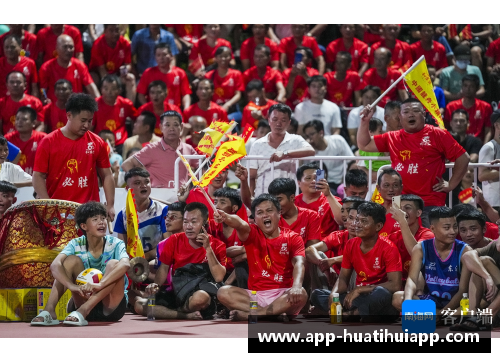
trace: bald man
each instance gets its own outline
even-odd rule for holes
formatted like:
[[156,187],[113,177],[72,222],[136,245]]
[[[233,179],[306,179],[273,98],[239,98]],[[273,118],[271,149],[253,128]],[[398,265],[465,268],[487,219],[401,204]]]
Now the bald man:
[[[398,70],[390,67],[392,57],[392,53],[388,48],[380,47],[374,51],[373,67],[367,70],[363,76],[363,80],[367,85],[376,86],[380,88],[383,93],[388,87],[402,75]],[[404,87],[404,82],[400,82],[379,102],[378,106],[383,107],[390,101],[398,100],[403,101],[407,99],[408,95]]]
[[189,133],[191,135],[186,138],[186,143],[190,145],[194,148],[198,146],[198,144],[205,134],[202,132],[207,126],[207,122],[205,118],[200,116],[191,116],[188,121],[191,126]]
[[57,101],[55,94],[55,83],[60,79],[67,79],[72,85],[74,93],[81,93],[85,90],[89,94],[94,97],[99,97],[100,94],[85,64],[74,57],[75,48],[73,39],[69,36],[64,34],[58,37],[56,47],[58,57],[45,62],[40,69],[40,84],[42,99],[45,104]]

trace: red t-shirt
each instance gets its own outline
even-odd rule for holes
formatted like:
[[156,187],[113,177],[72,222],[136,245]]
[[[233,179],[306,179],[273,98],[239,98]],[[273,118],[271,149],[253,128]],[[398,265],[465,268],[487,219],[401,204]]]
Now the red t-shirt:
[[60,109],[56,104],[56,102],[51,102],[43,108],[45,124],[49,126],[49,132],[53,131],[62,127],[67,124],[67,114],[66,109]]
[[[378,86],[381,90],[383,92],[391,86],[401,75],[400,71],[388,68],[388,72],[385,78],[380,77],[377,72],[376,68],[370,68],[364,73],[363,78],[363,88],[367,85]],[[397,90],[405,90],[404,82],[399,82],[379,103],[378,105],[383,108],[388,101],[394,100],[398,100],[398,95]]]
[[32,83],[38,83],[38,75],[35,63],[33,60],[27,57],[20,57],[18,63],[13,66],[8,63],[6,57],[2,57],[0,60],[0,98],[6,96],[7,92],[6,79],[8,74],[13,71],[18,71],[24,74],[26,78],[26,87],[25,94],[31,94],[31,89]]
[[[205,247],[201,246],[195,249],[190,243],[184,232],[181,233],[174,234],[165,240],[163,249],[160,254],[159,259],[162,263],[171,266],[173,273],[179,268],[192,263],[197,264],[208,263]],[[226,267],[226,247],[224,243],[210,235],[209,236],[211,247],[217,259],[222,266]]]
[[[244,107],[242,114],[241,128],[244,129],[244,127],[248,124],[249,124],[255,129],[259,128],[258,127],[258,123],[259,121],[252,117],[251,113],[252,111],[249,105],[248,105]],[[259,107],[259,109],[262,113],[263,117],[267,118],[269,110],[271,106],[278,103],[272,100],[267,100],[267,104],[264,106]]]
[[[236,229],[235,228],[227,240],[223,232],[223,223],[216,223],[212,218],[208,223],[207,233],[211,235],[215,238],[222,241],[226,245],[226,249],[233,246],[241,246],[242,244],[238,238]],[[231,258],[227,258],[226,267],[227,273],[231,272],[234,268]]]
[[444,46],[438,42],[433,41],[432,49],[428,51],[424,50],[422,46],[421,41],[417,41],[417,42],[411,45],[410,46],[412,54],[412,58],[416,61],[424,54],[427,65],[432,65],[438,70],[444,68],[448,66],[446,55],[446,50]]
[[10,142],[21,149],[21,153],[18,165],[27,173],[31,175],[33,174],[33,167],[34,167],[36,151],[41,140],[48,134],[34,130],[33,129],[32,135],[28,141],[22,141],[17,130],[4,136]]
[[227,112],[221,107],[215,103],[211,102],[208,110],[203,110],[199,107],[198,103],[192,104],[191,106],[184,110],[183,117],[184,115],[184,122],[187,123],[190,117],[195,116],[200,116],[204,118],[207,122],[208,127],[213,121],[217,121],[219,120],[224,122],[228,122]]
[[285,219],[281,216],[279,224],[280,227],[287,228],[295,232],[300,235],[304,242],[304,247],[308,240],[320,240],[320,219],[318,213],[312,210],[305,208],[297,207],[298,213],[296,221],[289,225]]
[[[208,202],[201,191],[197,188],[190,190],[189,194],[186,200],[187,204],[194,202],[199,202],[205,204],[208,209],[209,213],[209,219],[213,219],[214,212],[211,205]],[[242,206],[236,213],[240,218],[246,222],[248,221],[248,217],[247,212],[245,206]],[[208,187],[205,187],[205,190],[208,196]],[[210,198],[213,203],[214,199]]]
[[[295,59],[295,51],[297,47],[293,36],[282,38],[278,49],[280,53],[285,53],[287,57],[287,67],[290,68],[293,66]],[[315,38],[308,36],[303,36],[302,41],[300,45],[311,49],[313,54],[313,58],[317,59],[316,58],[323,55],[323,54],[319,47]]]
[[476,98],[473,106],[469,108],[465,108],[463,104],[463,99],[456,100],[451,102],[446,106],[445,113],[445,121],[448,126],[450,122],[452,117],[453,112],[458,109],[463,109],[468,113],[469,117],[469,126],[466,133],[472,135],[481,139],[484,139],[484,127],[491,127],[491,123],[490,118],[493,111],[491,105],[484,101],[480,100]]
[[124,65],[131,64],[131,47],[129,42],[121,35],[114,48],[111,47],[107,44],[103,34],[98,38],[96,40],[92,46],[90,63],[89,68],[91,70],[96,70],[100,66],[105,65],[108,74],[114,74],[119,73],[120,66]]
[[167,86],[167,96],[164,102],[181,107],[182,97],[192,93],[188,78],[184,70],[177,67],[172,67],[168,73],[163,73],[158,66],[154,66],[145,70],[137,86],[137,92],[144,95],[148,96],[148,87],[151,82],[157,80],[163,81]]
[[382,40],[383,39],[381,34],[376,34],[371,32],[365,29],[363,37],[363,42],[370,46]]
[[[305,100],[308,96],[308,89],[306,79],[299,75],[298,74],[295,78],[293,86],[293,91],[289,98],[287,98],[286,103],[289,107],[290,106],[293,111],[297,104],[298,104]],[[291,68],[286,68],[283,73],[283,82],[285,87],[287,86],[290,76]],[[317,70],[313,68],[307,68],[307,73],[309,77],[320,74]]]
[[214,84],[214,90],[212,98],[212,101],[216,103],[221,106],[233,98],[237,90],[242,92],[245,90],[243,82],[242,74],[240,71],[229,68],[227,73],[225,77],[221,78],[218,73],[216,69],[208,72],[205,74],[205,78],[212,80]]
[[400,225],[397,221],[392,218],[392,214],[388,213],[386,215],[386,222],[385,222],[383,227],[379,232],[379,236],[383,237],[387,237],[391,234],[399,230],[400,230]]
[[500,38],[499,38],[489,44],[488,48],[486,51],[485,55],[494,59],[494,63],[496,64],[500,63]]
[[[401,230],[398,230],[391,234],[387,237],[398,249],[401,257],[402,267],[402,280],[405,281],[408,277],[409,268],[411,263],[411,255],[408,251],[404,243]],[[434,238],[434,234],[432,233],[430,229],[420,226],[415,235],[414,236],[417,242]]]
[[323,74],[327,81],[327,99],[336,104],[340,106],[351,107],[353,106],[353,97],[355,91],[360,91],[364,88],[362,82],[357,72],[348,70],[345,77],[343,81],[338,81],[335,77],[335,72],[330,72]]
[[[324,238],[322,240],[327,247],[329,252],[331,252],[331,257],[335,257],[343,255],[343,250],[345,246],[349,239],[349,234],[348,230],[340,230],[338,231],[334,231]],[[340,275],[341,264],[334,264],[333,267],[336,273]]]
[[230,42],[224,39],[220,38],[217,39],[215,47],[209,46],[207,42],[207,37],[199,40],[196,44],[194,44],[191,50],[189,57],[190,60],[195,60],[198,58],[198,54],[200,54],[204,65],[206,66],[214,63],[215,52],[219,47],[224,46],[228,47],[232,50]]
[[[160,126],[160,116],[155,113],[154,110],[154,106],[152,102],[148,102],[140,107],[137,111],[136,115],[140,115],[143,111],[147,111],[151,112],[155,115],[156,119],[156,124],[154,132],[156,135],[161,137],[163,135]],[[167,103],[164,102],[164,112],[172,110],[172,111],[176,111],[180,114],[182,119],[183,112],[182,114],[182,112],[178,106]]]
[[267,94],[271,94],[270,98],[276,98],[278,91],[276,85],[278,83],[283,83],[283,78],[281,73],[277,70],[267,66],[266,71],[262,79],[259,76],[258,71],[256,66],[253,66],[245,71],[243,74],[243,79],[245,88],[250,81],[255,79],[263,81],[265,92]]
[[354,37],[352,46],[348,49],[346,49],[343,38],[338,39],[333,41],[327,46],[326,51],[326,63],[335,63],[337,53],[341,51],[345,51],[350,53],[352,57],[352,62],[350,70],[358,72],[361,66],[361,63],[368,63],[368,45],[360,40]]
[[43,105],[39,99],[30,95],[25,94],[22,100],[18,102],[13,101],[10,96],[6,96],[0,99],[0,119],[2,122],[2,130],[4,135],[9,133],[15,131],[15,117],[18,109],[23,106],[28,106],[34,109],[37,113],[37,120],[43,123],[44,121]]
[[391,162],[393,168],[400,173],[403,183],[403,194],[414,194],[420,196],[424,201],[426,206],[444,206],[447,193],[433,191],[432,187],[438,182],[436,177],[441,177],[445,171],[445,159],[453,162],[465,152],[448,131],[426,124],[421,131],[411,134],[403,130],[388,132],[384,134],[374,136],[375,143],[379,152],[390,152]]
[[[240,60],[250,60],[250,66],[253,67],[254,65],[254,52],[257,45],[254,37],[250,37],[241,44],[240,53]],[[279,56],[278,45],[268,38],[266,36],[264,39],[264,43],[270,50],[270,61],[279,61]]]
[[[49,60],[57,57],[56,45],[58,36],[53,31],[51,27],[46,27],[37,32],[37,41],[36,46],[37,52],[44,52],[43,62],[47,62]],[[73,39],[74,43],[74,49],[75,54],[79,53],[83,53],[83,45],[80,31],[76,27],[69,25],[65,24],[64,29],[62,34],[69,35]],[[76,91],[73,89],[74,93]]]
[[379,236],[375,245],[370,251],[365,254],[361,251],[361,247],[362,240],[358,237],[349,240],[344,247],[343,254],[343,259],[341,267],[345,269],[353,269],[357,273],[356,280],[356,285],[360,286],[377,284],[381,284],[387,281],[387,272],[402,272],[401,258],[397,247],[387,239]]
[[[334,231],[337,231],[339,228],[338,224],[336,223],[332,212],[327,198],[322,193],[317,200],[308,204],[303,201],[303,194],[299,194],[299,195],[295,197],[295,204],[296,206],[312,210],[317,212],[321,219],[321,237],[324,238],[325,237]],[[342,200],[336,196],[334,196],[340,204]]]
[[197,43],[203,35],[203,24],[170,24],[166,25],[167,28],[172,27],[175,31],[178,36],[189,42],[193,44]]
[[286,228],[280,228],[280,232],[279,236],[273,239],[268,239],[257,225],[250,225],[251,230],[248,238],[244,243],[247,255],[247,260],[249,268],[248,289],[258,291],[292,287],[293,283],[293,268],[292,259],[297,256],[305,257],[304,241],[298,234]]
[[[36,45],[37,41],[37,36],[27,31],[23,31],[23,38],[21,44],[22,49],[25,51],[25,56],[33,60],[37,60],[38,53]],[[6,37],[12,33],[9,31],[0,36],[0,57],[4,57],[3,45]]]
[[84,87],[93,83],[93,79],[90,75],[86,65],[82,62],[75,58],[72,58],[68,68],[64,68],[59,65],[56,58],[44,63],[40,69],[40,88],[43,88],[47,90],[47,96],[52,102],[56,102],[55,91],[55,83],[60,79],[66,79],[72,84],[72,88],[73,93],[83,93]]
[[110,106],[105,103],[102,97],[96,99],[98,106],[98,111],[94,113],[93,121],[94,131],[96,134],[105,129],[112,131],[115,136],[115,145],[122,145],[128,137],[127,131],[125,125],[126,119],[130,118],[135,121],[137,111],[133,104],[129,99],[118,96],[114,105],[115,106]]
[[110,168],[110,164],[106,144],[100,137],[89,131],[83,136],[76,140],[72,140],[64,136],[61,130],[56,130],[45,137],[41,142],[36,153],[34,171],[47,174],[46,183],[48,194],[51,199],[57,199],[83,203],[90,201],[99,201],[99,188],[97,174],[97,168]]
[[386,43],[384,39],[376,43],[371,46],[369,61],[372,66],[374,62],[374,54],[375,50],[381,47],[386,48],[390,50],[392,55],[391,62],[388,66],[396,70],[402,69],[403,71],[409,68],[413,62],[411,49],[409,44],[400,40],[396,39],[396,43],[394,48],[389,48]]

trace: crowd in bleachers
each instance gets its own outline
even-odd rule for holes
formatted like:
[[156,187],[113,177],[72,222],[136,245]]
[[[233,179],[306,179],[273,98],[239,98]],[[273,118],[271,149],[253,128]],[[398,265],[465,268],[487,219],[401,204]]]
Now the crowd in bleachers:
[[[118,320],[128,307],[145,316],[149,294],[157,294],[157,318],[212,318],[222,304],[230,319],[247,319],[251,292],[256,290],[260,314],[287,315],[328,313],[334,297],[339,297],[347,316],[395,320],[405,299],[432,299],[439,310],[458,307],[462,294],[474,288],[470,310],[479,309],[483,295],[497,316],[498,309],[498,211],[500,199],[499,168],[482,166],[475,186],[469,163],[490,163],[500,158],[500,83],[500,52],[497,25],[362,25],[358,24],[224,25],[12,25],[0,38],[0,112],[1,129],[0,150],[1,214],[14,202],[16,187],[33,185],[36,198],[67,200],[82,203],[75,218],[83,236],[72,241],[50,266],[56,280],[47,310],[33,321],[36,325],[53,323],[56,298],[66,287],[74,293],[75,309],[65,322],[81,325],[88,320]],[[193,156],[205,128],[215,121],[236,122],[239,134],[248,124],[256,129],[247,146],[248,154],[265,158],[245,161],[222,172],[203,190],[189,186],[187,169],[180,167],[178,201],[171,206],[150,197],[151,188],[174,188],[176,151]],[[116,186],[134,190],[142,242],[151,270],[148,286],[128,288],[122,277],[130,264],[123,250],[127,237],[127,216],[123,209],[115,216],[114,198]],[[438,128],[438,123],[401,81],[374,106],[370,106],[423,54],[446,129]],[[316,156],[355,156],[389,156],[391,161],[352,161],[324,160],[321,169],[317,163],[294,163],[296,158]],[[218,284],[216,289],[203,286],[179,297],[178,282],[190,272]],[[102,283],[78,287],[70,278],[86,268],[106,269]],[[115,237],[105,235],[105,218],[116,218]],[[230,172],[239,182],[239,191],[224,186]],[[471,319],[456,328],[483,328],[479,320]],[[453,280],[446,288],[428,281],[441,278]],[[98,204],[100,186],[105,190],[106,206]],[[452,175],[445,171],[445,162],[455,162]],[[113,259],[108,270],[101,261],[104,255]],[[195,171],[199,162],[191,158],[188,162]],[[427,268],[430,262],[439,264],[438,269]],[[82,258],[77,256],[84,251],[92,255]],[[452,203],[445,207],[451,191]]]

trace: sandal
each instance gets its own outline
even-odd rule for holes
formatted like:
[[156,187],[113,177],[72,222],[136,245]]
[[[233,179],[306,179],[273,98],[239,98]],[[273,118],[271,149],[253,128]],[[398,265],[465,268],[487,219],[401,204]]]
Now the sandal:
[[64,320],[63,323],[64,325],[81,326],[86,326],[88,325],[88,321],[78,312],[76,311],[71,312],[66,318],[71,317],[77,318],[78,320],[77,322],[73,321]]
[[[60,321],[56,319],[54,320],[50,314],[50,313],[44,310],[45,311],[40,312],[31,322],[31,326],[52,326],[59,325]],[[37,318],[44,318],[44,320],[42,321],[33,321]]]

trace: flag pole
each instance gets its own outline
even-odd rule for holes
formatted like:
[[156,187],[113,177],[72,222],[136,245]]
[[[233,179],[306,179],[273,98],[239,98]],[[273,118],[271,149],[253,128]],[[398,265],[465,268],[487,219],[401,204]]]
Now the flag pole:
[[[199,186],[200,190],[207,200],[207,201],[210,205],[215,212],[217,210],[214,205],[212,201],[206,192],[203,187]],[[199,182],[195,175],[193,174],[194,175],[189,178],[192,180],[199,184]],[[183,155],[178,151],[180,150],[176,150],[176,152],[180,158]],[[184,162],[182,162],[186,168],[187,170],[188,165],[184,164]],[[188,173],[189,175],[189,171],[188,169]],[[194,177],[194,180],[193,179]]]
[[425,59],[424,55],[422,55],[419,59],[392,84],[391,85],[388,89],[373,102],[370,106],[372,108],[376,106],[390,90],[396,86],[401,80]]

